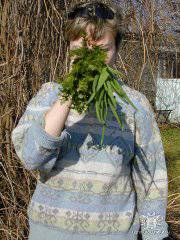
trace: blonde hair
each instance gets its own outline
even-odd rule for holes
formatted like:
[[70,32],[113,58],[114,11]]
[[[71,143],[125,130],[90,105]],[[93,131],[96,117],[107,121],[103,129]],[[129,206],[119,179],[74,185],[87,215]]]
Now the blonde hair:
[[[103,37],[106,32],[109,31],[113,36],[115,40],[115,44],[116,50],[118,50],[122,37],[123,34],[119,25],[119,18],[117,18],[116,15],[114,19],[105,19],[99,18],[95,19],[87,18],[77,17],[74,19],[68,19],[67,21],[65,33],[65,38],[68,42],[73,41],[77,39],[81,36],[81,32],[85,30],[88,25],[91,25],[92,27],[92,40],[96,41]],[[119,14],[118,17],[120,16]]]

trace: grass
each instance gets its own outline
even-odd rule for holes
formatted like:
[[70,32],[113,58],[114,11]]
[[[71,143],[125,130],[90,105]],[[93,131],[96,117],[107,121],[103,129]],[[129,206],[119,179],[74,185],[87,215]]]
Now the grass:
[[177,191],[180,183],[180,129],[178,128],[174,128],[170,126],[168,128],[168,126],[160,129],[163,143],[165,154],[166,159],[167,161],[168,175],[170,184],[169,185],[169,191],[172,192]]
[[164,126],[160,126],[161,135],[163,143],[166,160],[167,164],[168,176],[168,189],[169,193],[168,196],[167,221],[169,224],[171,232],[171,238],[169,239],[179,239],[178,232],[178,230],[180,226],[180,190],[179,188],[180,184],[180,128],[174,126],[168,125],[162,125]]

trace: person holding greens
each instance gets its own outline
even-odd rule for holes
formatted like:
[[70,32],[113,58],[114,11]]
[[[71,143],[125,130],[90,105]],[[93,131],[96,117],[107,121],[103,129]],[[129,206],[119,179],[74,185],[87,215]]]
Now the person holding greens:
[[[124,129],[120,128],[110,109],[107,118],[108,126],[105,133],[104,143],[101,147],[99,144],[102,128],[97,119],[93,108],[84,114],[79,114],[71,108],[72,104],[71,98],[62,104],[57,94],[62,90],[62,85],[55,82],[48,82],[43,84],[40,90],[30,101],[18,124],[12,132],[12,139],[16,153],[26,169],[30,171],[39,171],[39,177],[36,188],[28,207],[28,214],[30,227],[29,240],[134,240],[138,239],[138,232],[140,232],[143,240],[161,240],[168,237],[168,226],[166,222],[166,215],[168,187],[167,171],[163,146],[160,133],[151,104],[144,94],[123,84],[122,86],[127,95],[136,107],[138,111],[130,105],[123,102],[116,95],[117,101],[121,104],[117,108],[117,114],[124,116]],[[81,45],[82,41],[81,30],[85,30],[88,37],[88,49],[95,45],[107,50],[106,64],[113,68],[115,63],[120,43],[122,39],[121,24],[121,16],[112,6],[97,2],[76,4],[68,14],[68,19],[66,32],[69,43],[70,49],[75,49]],[[119,78],[118,83],[122,84]]]

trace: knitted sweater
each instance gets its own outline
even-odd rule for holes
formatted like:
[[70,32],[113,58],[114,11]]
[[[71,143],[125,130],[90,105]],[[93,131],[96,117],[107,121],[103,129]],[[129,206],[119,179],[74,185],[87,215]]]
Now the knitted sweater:
[[102,131],[102,126],[96,117],[95,109],[92,104],[85,114],[80,114],[71,108],[63,130],[58,138],[49,134],[44,130],[45,124],[45,113],[59,97],[58,93],[62,90],[62,85],[54,82],[48,82],[43,84],[37,94],[32,98],[18,124],[12,132],[12,139],[16,152],[24,167],[30,171],[38,170],[39,176],[36,187],[27,211],[30,223],[48,228],[50,236],[42,239],[51,239],[51,232],[56,231],[60,240],[90,240],[94,239],[99,240],[103,239],[120,240],[130,239],[135,240],[140,229],[144,240],[161,240],[168,235],[168,226],[166,222],[166,214],[168,187],[167,171],[163,147],[160,132],[151,106],[145,95],[125,85],[122,86],[127,95],[138,109],[137,112],[130,104],[122,102],[114,91],[114,95],[119,103],[117,107],[117,113],[123,118],[124,126],[123,131],[119,126],[112,112],[108,110],[107,122],[108,126],[105,131],[104,144],[100,147],[100,142]]

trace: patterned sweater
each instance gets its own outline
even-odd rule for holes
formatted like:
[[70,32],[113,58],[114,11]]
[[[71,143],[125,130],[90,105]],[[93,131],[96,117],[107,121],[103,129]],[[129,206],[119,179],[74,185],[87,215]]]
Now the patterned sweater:
[[98,240],[102,239],[121,240],[129,239],[136,240],[139,229],[144,240],[161,240],[168,236],[168,226],[166,222],[166,214],[168,187],[167,171],[163,147],[160,132],[151,106],[145,95],[118,81],[122,86],[127,95],[139,110],[137,111],[127,103],[122,102],[114,91],[114,95],[119,103],[117,107],[117,113],[123,118],[124,126],[123,131],[119,126],[112,112],[108,110],[107,122],[108,126],[105,131],[104,144],[100,146],[102,126],[96,117],[95,109],[92,104],[85,114],[80,114],[71,108],[63,130],[59,137],[52,136],[45,131],[45,113],[59,97],[59,93],[62,89],[62,85],[54,82],[44,83],[36,95],[32,98],[18,124],[12,132],[12,139],[16,152],[24,167],[30,171],[38,170],[39,176],[36,187],[27,211],[30,222],[43,225],[49,229],[58,231],[59,240],[75,239],[88,240],[94,239]]

